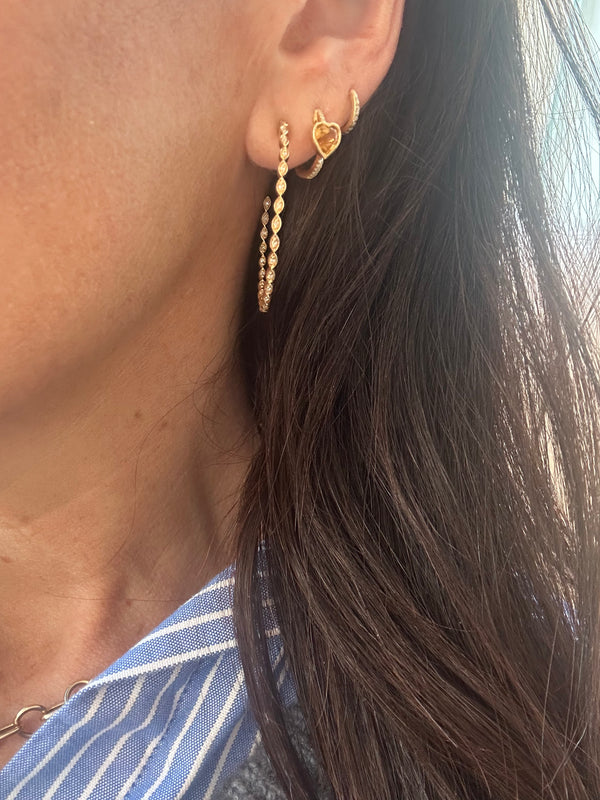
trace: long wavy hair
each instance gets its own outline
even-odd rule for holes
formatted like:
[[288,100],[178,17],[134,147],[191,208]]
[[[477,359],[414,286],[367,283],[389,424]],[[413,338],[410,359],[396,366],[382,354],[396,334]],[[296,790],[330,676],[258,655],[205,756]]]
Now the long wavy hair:
[[[262,440],[244,489],[236,556],[235,618],[249,696],[268,754],[290,799],[315,798],[316,790],[291,744],[267,652],[257,552],[264,547],[267,578],[291,671],[315,749],[339,800],[582,800],[600,796],[600,673],[599,378],[591,312],[598,255],[597,226],[584,226],[565,211],[566,172],[582,154],[576,123],[600,132],[600,83],[577,9],[564,0],[459,0],[407,0],[398,51],[386,79],[363,111],[359,124],[314,182],[290,177],[278,275],[268,315],[255,311],[256,257],[249,262],[249,300],[239,346]],[[555,140],[545,139],[539,121],[545,108],[555,123]],[[557,89],[549,106],[551,80]]]

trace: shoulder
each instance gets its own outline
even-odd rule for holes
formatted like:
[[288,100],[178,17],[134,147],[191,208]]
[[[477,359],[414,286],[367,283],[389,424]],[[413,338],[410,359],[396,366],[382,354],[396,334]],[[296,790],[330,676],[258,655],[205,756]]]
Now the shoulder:
[[[259,743],[251,755],[222,785],[213,797],[213,800],[286,800],[286,795],[276,776],[262,743]],[[332,800],[333,796],[330,785],[312,747],[306,722],[299,706],[295,704],[286,709],[284,713],[287,727],[293,744],[299,756],[316,782],[319,800]]]

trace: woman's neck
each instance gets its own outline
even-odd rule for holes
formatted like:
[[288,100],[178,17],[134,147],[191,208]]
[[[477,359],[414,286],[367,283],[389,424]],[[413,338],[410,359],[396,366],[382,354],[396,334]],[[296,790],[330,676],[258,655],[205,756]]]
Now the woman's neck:
[[[24,704],[54,704],[71,682],[96,675],[231,561],[227,538],[234,528],[237,497],[255,446],[255,435],[239,373],[218,355],[233,350],[228,330],[207,338],[193,333],[193,319],[180,304],[176,325],[170,326],[168,316],[98,364],[91,374],[82,368],[66,389],[56,388],[34,407],[23,406],[11,419],[0,420],[3,457],[0,473],[0,636],[0,726]],[[196,386],[201,365],[207,365]]]

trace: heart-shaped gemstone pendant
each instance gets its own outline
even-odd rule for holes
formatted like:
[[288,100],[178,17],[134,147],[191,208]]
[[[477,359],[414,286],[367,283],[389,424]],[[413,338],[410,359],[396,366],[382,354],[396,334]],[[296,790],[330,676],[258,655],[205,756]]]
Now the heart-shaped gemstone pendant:
[[319,154],[326,159],[338,148],[341,142],[342,135],[340,126],[336,123],[331,123],[327,122],[322,112],[318,109],[314,115],[313,140]]

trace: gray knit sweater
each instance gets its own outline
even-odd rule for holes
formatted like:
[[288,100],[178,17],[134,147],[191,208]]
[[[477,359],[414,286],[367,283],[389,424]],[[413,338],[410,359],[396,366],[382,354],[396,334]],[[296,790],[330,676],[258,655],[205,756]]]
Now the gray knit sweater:
[[[259,744],[250,758],[232,775],[221,785],[213,796],[213,800],[285,800],[286,795],[278,781],[263,746]],[[294,705],[285,710],[286,723],[293,745],[312,778],[316,780],[319,798],[323,800],[332,800],[333,794],[329,783],[311,745],[306,723],[298,705]]]

